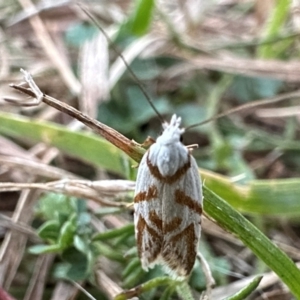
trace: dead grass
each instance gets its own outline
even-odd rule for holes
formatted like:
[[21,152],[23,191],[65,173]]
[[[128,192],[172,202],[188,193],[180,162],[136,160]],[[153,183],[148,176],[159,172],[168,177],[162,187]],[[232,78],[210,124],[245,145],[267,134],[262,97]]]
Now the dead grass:
[[[151,28],[145,36],[137,39],[121,53],[129,63],[139,56],[144,58],[161,57],[178,60],[178,64],[158,75],[149,85],[151,89],[176,92],[185,80],[198,72],[208,78],[221,74],[239,75],[278,79],[284,82],[283,92],[293,92],[300,81],[300,65],[298,55],[298,10],[291,8],[286,26],[276,36],[265,36],[269,13],[274,7],[276,1],[217,1],[213,4],[208,4],[204,1],[159,1]],[[22,97],[9,87],[10,83],[18,84],[22,80],[21,67],[32,73],[42,92],[62,100],[94,118],[101,103],[109,100],[117,84],[126,71],[126,67],[111,49],[108,42],[99,31],[95,38],[81,43],[79,48],[65,41],[65,33],[73,25],[90,20],[79,6],[70,1],[32,1],[28,0],[4,1],[0,2],[1,19],[0,44],[0,111],[33,117],[39,120],[57,122],[71,129],[83,127],[46,104],[30,108],[13,106],[4,101],[4,97]],[[89,211],[94,212],[102,206],[124,208],[127,204],[115,199],[129,195],[133,188],[133,182],[114,180],[108,172],[77,160],[70,159],[58,150],[43,143],[34,143],[25,138],[16,138],[2,135],[0,139],[0,286],[15,295],[16,299],[33,300],[46,299],[57,300],[78,299],[81,293],[76,284],[59,280],[53,281],[52,268],[56,261],[54,253],[31,257],[27,252],[27,247],[37,242],[35,207],[43,192],[50,191],[86,199]],[[217,287],[213,293],[213,299],[219,299],[244,287],[258,270],[267,273],[259,290],[252,299],[291,299],[290,294],[274,274],[269,272],[255,260],[249,251],[242,246],[241,242],[222,230],[209,220],[204,219],[203,233],[217,257],[226,257],[233,267],[222,287]],[[132,9],[132,1],[106,1],[101,4],[88,2],[83,4],[102,24],[113,39],[119,23],[127,19]],[[123,290],[119,267],[105,258],[101,258],[101,269],[96,267],[94,287],[84,281],[79,283],[88,291],[96,289],[111,299]],[[295,261],[299,261],[299,226],[288,220],[281,220],[267,228],[270,235]],[[276,164],[268,164],[267,156],[258,152],[245,154],[250,158],[249,165],[271,166],[264,173],[266,179],[271,178],[299,176],[299,171],[281,161]],[[284,126],[276,117],[290,117],[299,111],[300,106],[258,110],[259,121],[254,117],[249,121],[271,130],[277,126],[284,131]],[[132,222],[130,212],[124,214],[110,214],[100,219],[93,216],[93,227],[100,232],[104,232],[108,229],[119,228]],[[283,52],[268,59],[258,55],[261,44],[281,47]],[[227,107],[236,100],[225,94],[220,105],[216,109]],[[296,123],[295,137],[299,136],[298,123]],[[10,296],[0,295],[0,299],[8,300]],[[269,4],[262,8],[264,2]]]

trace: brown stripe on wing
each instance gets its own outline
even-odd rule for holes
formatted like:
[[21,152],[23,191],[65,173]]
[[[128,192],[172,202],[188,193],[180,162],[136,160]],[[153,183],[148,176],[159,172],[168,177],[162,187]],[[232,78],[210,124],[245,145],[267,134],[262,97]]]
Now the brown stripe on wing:
[[[161,251],[162,244],[163,238],[161,232],[160,234],[156,232],[153,228],[149,227],[145,220],[142,216],[138,216],[138,221],[136,226],[137,236],[137,244],[138,254],[142,261],[143,263],[143,257],[145,257],[147,262],[150,263],[154,261],[157,257]],[[151,238],[146,241],[143,237],[143,236],[146,232],[146,230]]]
[[156,186],[153,185],[149,187],[147,191],[138,193],[134,198],[134,202],[137,203],[143,201],[148,201],[152,199],[156,199],[158,196],[158,191],[156,187]]
[[185,194],[184,192],[178,189],[175,192],[175,202],[187,207],[192,210],[201,215],[202,213],[202,206],[201,204]]
[[157,215],[155,211],[150,211],[149,214],[149,221],[154,224],[155,224],[157,228],[158,228],[161,233],[162,231],[162,219]]
[[[197,252],[196,247],[198,238],[195,233],[194,224],[190,224],[186,228],[176,235],[169,239],[166,239],[163,244],[162,256],[169,268],[175,272],[179,276],[187,276],[191,271],[194,265],[196,257]],[[181,246],[184,244],[184,247]]]
[[169,184],[171,184],[177,181],[180,177],[184,175],[191,166],[190,159],[190,155],[188,155],[188,161],[172,175],[170,176],[163,176],[160,172],[157,166],[154,166],[149,159],[149,153],[148,151],[147,158],[147,164],[152,175],[156,178],[162,182]]
[[182,218],[176,217],[172,219],[171,222],[167,223],[164,223],[163,228],[163,233],[165,234],[173,231],[177,228],[179,227],[182,222]]

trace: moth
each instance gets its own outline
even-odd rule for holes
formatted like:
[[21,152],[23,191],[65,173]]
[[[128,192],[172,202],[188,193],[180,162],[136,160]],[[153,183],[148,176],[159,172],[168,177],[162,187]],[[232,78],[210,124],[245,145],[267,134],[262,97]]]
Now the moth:
[[150,147],[143,157],[138,168],[134,201],[134,216],[135,230],[138,252],[143,269],[147,270],[158,264],[162,265],[166,272],[176,279],[184,278],[189,275],[195,262],[201,229],[202,197],[201,181],[197,164],[187,147],[182,144],[181,137],[185,130],[180,128],[181,118],[173,115],[169,123],[163,123],[163,132]]

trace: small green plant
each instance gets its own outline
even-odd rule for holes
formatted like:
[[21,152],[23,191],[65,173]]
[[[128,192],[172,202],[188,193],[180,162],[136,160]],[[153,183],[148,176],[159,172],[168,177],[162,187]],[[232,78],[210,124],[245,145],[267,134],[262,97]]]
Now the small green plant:
[[93,270],[93,265],[98,254],[95,247],[92,242],[92,237],[93,231],[90,225],[91,220],[91,216],[87,211],[86,202],[75,198],[66,196],[62,194],[49,193],[43,196],[40,200],[36,211],[38,217],[43,219],[44,223],[37,229],[38,236],[46,243],[29,247],[29,251],[34,254],[53,253],[60,254],[62,260],[55,272],[57,277],[64,278],[77,281],[85,279],[91,275]]

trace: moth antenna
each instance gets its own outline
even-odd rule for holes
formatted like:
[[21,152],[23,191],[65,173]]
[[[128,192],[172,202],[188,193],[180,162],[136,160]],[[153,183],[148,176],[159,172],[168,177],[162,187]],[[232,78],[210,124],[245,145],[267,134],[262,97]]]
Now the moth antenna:
[[247,108],[250,108],[265,105],[282,101],[300,96],[300,92],[298,89],[297,91],[280,95],[272,98],[270,99],[259,100],[251,103],[244,104],[221,113],[217,114],[214,116],[203,121],[189,126],[184,129],[188,130],[195,127],[200,126],[223,117],[243,110]]
[[123,55],[117,48],[111,39],[92,14],[85,8],[81,5],[79,4],[80,7],[83,11],[97,27],[103,34],[109,43],[109,44],[115,52],[121,59],[132,77],[137,83],[140,88],[140,89],[150,105],[157,115],[160,120],[161,123],[164,123],[164,119],[155,106],[153,102],[142,83],[136,75],[130,66],[127,62]]

